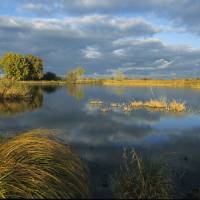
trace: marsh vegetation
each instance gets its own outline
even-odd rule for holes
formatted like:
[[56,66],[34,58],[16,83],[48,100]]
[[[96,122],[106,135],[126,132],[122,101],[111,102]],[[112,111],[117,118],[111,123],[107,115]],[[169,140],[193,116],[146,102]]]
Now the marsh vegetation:
[[125,149],[122,158],[122,163],[120,168],[118,172],[113,176],[112,183],[112,187],[115,198],[126,199],[168,199],[172,198],[173,184],[169,174],[164,165],[155,162],[147,159],[143,159],[133,150],[129,149]]
[[8,116],[11,115],[22,113],[26,111],[32,111],[37,108],[41,107],[43,102],[43,95],[42,91],[40,87],[33,87],[26,85],[14,82],[6,81],[1,81],[0,84],[0,114]]
[[133,101],[129,103],[120,103],[112,102],[107,104],[100,100],[91,100],[89,101],[89,105],[94,108],[96,107],[97,108],[101,111],[104,112],[111,111],[117,108],[123,111],[124,112],[130,112],[139,109],[144,109],[156,112],[156,111],[163,112],[171,112],[176,113],[185,112],[187,111],[187,107],[184,102],[178,102],[177,100],[173,100],[169,102],[168,103],[165,99],[161,98],[160,100],[152,99],[151,99],[148,101]]

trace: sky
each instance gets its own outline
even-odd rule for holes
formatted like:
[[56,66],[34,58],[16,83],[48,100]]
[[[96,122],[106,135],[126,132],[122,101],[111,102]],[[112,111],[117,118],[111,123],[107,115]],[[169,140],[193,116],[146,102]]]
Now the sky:
[[172,78],[177,77],[200,77],[200,0],[194,0],[109,0],[2,0],[0,6],[0,56],[9,51],[25,54],[33,54],[44,59],[44,71],[51,71],[63,76],[70,70],[78,66],[84,67],[88,76],[109,76],[115,74],[116,70],[122,70],[127,76],[140,77]]

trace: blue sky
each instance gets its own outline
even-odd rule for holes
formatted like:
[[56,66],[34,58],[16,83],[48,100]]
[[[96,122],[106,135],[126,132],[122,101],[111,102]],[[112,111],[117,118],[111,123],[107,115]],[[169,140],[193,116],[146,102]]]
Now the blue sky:
[[1,1],[0,10],[0,55],[2,55],[7,51],[12,51],[26,54],[31,53],[39,56],[43,58],[45,62],[45,71],[52,71],[62,75],[71,69],[80,65],[85,68],[88,75],[112,75],[117,69],[121,69],[126,75],[141,77],[200,77],[200,25],[199,21],[200,17],[200,0],[177,0],[176,4],[171,0],[107,0],[11,0]]

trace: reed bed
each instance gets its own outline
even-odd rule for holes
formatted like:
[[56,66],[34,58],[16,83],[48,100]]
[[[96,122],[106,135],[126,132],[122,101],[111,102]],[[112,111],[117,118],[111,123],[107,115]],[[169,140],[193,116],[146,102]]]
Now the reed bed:
[[7,81],[3,80],[5,81],[0,81],[0,99],[3,100],[13,100],[30,99],[32,97],[31,88],[25,85],[21,84],[17,82]]
[[53,135],[54,133],[48,130],[41,129],[39,130],[34,130],[24,134],[19,135],[7,141],[0,145],[0,198],[37,198],[41,199],[46,198],[64,198],[62,199],[71,198],[89,198],[89,188],[88,184],[87,171],[78,155],[74,153],[70,147],[57,141]]
[[125,150],[123,156],[123,160],[121,167],[119,171],[112,179],[112,188],[115,198],[124,199],[170,199],[173,189],[171,181],[164,168],[164,167],[157,163],[141,159],[134,150]]

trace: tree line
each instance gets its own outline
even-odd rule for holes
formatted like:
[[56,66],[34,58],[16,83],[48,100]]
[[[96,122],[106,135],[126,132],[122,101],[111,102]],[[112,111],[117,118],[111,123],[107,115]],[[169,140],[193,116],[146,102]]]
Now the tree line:
[[[0,59],[0,68],[3,72],[6,78],[14,80],[22,81],[33,80],[59,80],[62,78],[59,78],[56,74],[52,72],[48,72],[44,73],[43,71],[43,67],[44,63],[41,57],[35,56],[31,54],[26,55],[13,52],[6,52]],[[65,78],[65,80],[69,83],[74,83],[84,75],[85,71],[82,67],[78,67],[68,72]],[[125,76],[122,70],[118,68],[113,75],[114,76],[113,78],[117,80],[122,80],[126,77]]]
[[[52,72],[48,72],[44,73],[43,70],[44,61],[39,57],[31,54],[26,55],[12,52],[6,52],[0,59],[0,68],[3,72],[6,78],[14,80],[22,81],[31,80],[58,80],[60,79],[56,74]],[[77,67],[77,68],[69,72],[66,76],[66,80],[69,82],[75,82],[83,75],[85,71],[82,67]]]

